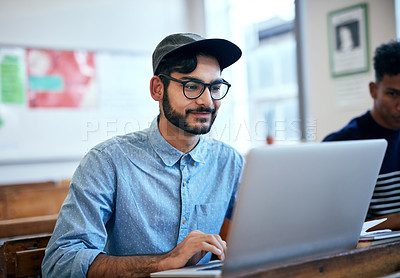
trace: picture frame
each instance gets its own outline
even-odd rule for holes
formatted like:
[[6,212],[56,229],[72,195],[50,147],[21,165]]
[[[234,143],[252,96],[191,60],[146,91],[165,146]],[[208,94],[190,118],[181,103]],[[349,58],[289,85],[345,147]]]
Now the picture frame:
[[369,58],[369,47],[368,24],[368,7],[366,3],[361,3],[356,5],[333,11],[328,14],[329,55],[330,61],[330,71],[333,78],[370,71],[369,70],[370,65]]

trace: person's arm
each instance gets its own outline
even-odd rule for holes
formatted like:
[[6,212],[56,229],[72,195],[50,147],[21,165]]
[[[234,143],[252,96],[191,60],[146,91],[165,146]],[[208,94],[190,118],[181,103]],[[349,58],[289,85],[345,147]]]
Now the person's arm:
[[393,214],[388,215],[381,217],[376,218],[373,220],[378,219],[387,218],[387,220],[369,229],[368,231],[372,231],[386,229],[396,230],[400,230],[400,213],[395,213]]
[[84,157],[73,175],[68,194],[63,204],[59,213],[58,219],[50,240],[46,248],[45,256],[42,262],[42,271],[43,277],[86,277],[89,266],[100,253],[106,253],[103,251],[106,244],[107,236],[106,224],[112,215],[114,204],[114,186],[115,176],[113,172],[112,164],[108,160],[107,156],[99,150],[93,149]]
[[211,252],[216,255],[223,261],[226,249],[226,242],[222,240],[219,235],[206,234],[200,231],[193,231],[175,248],[168,253],[162,255],[144,256],[127,256],[121,257],[99,254],[90,266],[87,275],[88,278],[107,277],[146,277],[151,273],[171,269],[179,268],[184,266],[196,264],[207,252]]
[[231,220],[230,220],[227,218],[226,217],[223,223],[219,234],[222,239],[222,240],[227,241],[228,235],[230,230]]

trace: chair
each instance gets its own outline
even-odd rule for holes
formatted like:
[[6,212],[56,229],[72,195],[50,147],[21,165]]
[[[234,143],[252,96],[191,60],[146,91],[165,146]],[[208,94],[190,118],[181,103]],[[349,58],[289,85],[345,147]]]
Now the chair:
[[54,229],[57,220],[58,214],[53,214],[51,215],[35,216],[23,218],[10,219],[4,220],[0,220],[0,238],[7,238],[21,236],[39,234],[48,233],[52,233]]
[[40,235],[33,235],[20,237],[16,238],[4,239],[0,247],[0,277],[18,277],[41,276],[41,265],[44,255],[45,248],[50,240],[51,234],[44,234]]
[[37,248],[37,249],[18,251],[15,254],[15,269],[16,277],[23,277],[36,276],[41,275],[41,264],[45,254],[45,248]]

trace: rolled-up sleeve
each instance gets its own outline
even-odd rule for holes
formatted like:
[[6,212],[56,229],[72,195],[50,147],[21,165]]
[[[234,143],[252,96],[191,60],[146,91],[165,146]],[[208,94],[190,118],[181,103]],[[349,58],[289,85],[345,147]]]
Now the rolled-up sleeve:
[[115,170],[109,161],[107,155],[93,148],[83,159],[75,172],[71,182],[69,193],[63,204],[52,236],[47,247],[44,259],[42,265],[42,272],[44,277],[85,277],[90,265],[99,253],[104,253],[104,249],[107,239],[107,235],[106,224],[111,216],[113,211],[114,203]]

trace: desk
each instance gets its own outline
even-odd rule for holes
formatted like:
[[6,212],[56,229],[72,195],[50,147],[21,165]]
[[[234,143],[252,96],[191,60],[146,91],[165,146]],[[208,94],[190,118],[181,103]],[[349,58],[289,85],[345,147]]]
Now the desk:
[[[232,275],[223,277],[276,277],[280,278],[287,277],[307,278],[312,277],[330,277],[334,278],[343,277],[393,277],[400,277],[400,276],[400,241],[384,244],[361,248],[329,256],[322,257],[318,259],[297,264],[288,265],[278,268],[272,269],[268,269],[261,267]],[[399,276],[389,275],[395,273]]]

